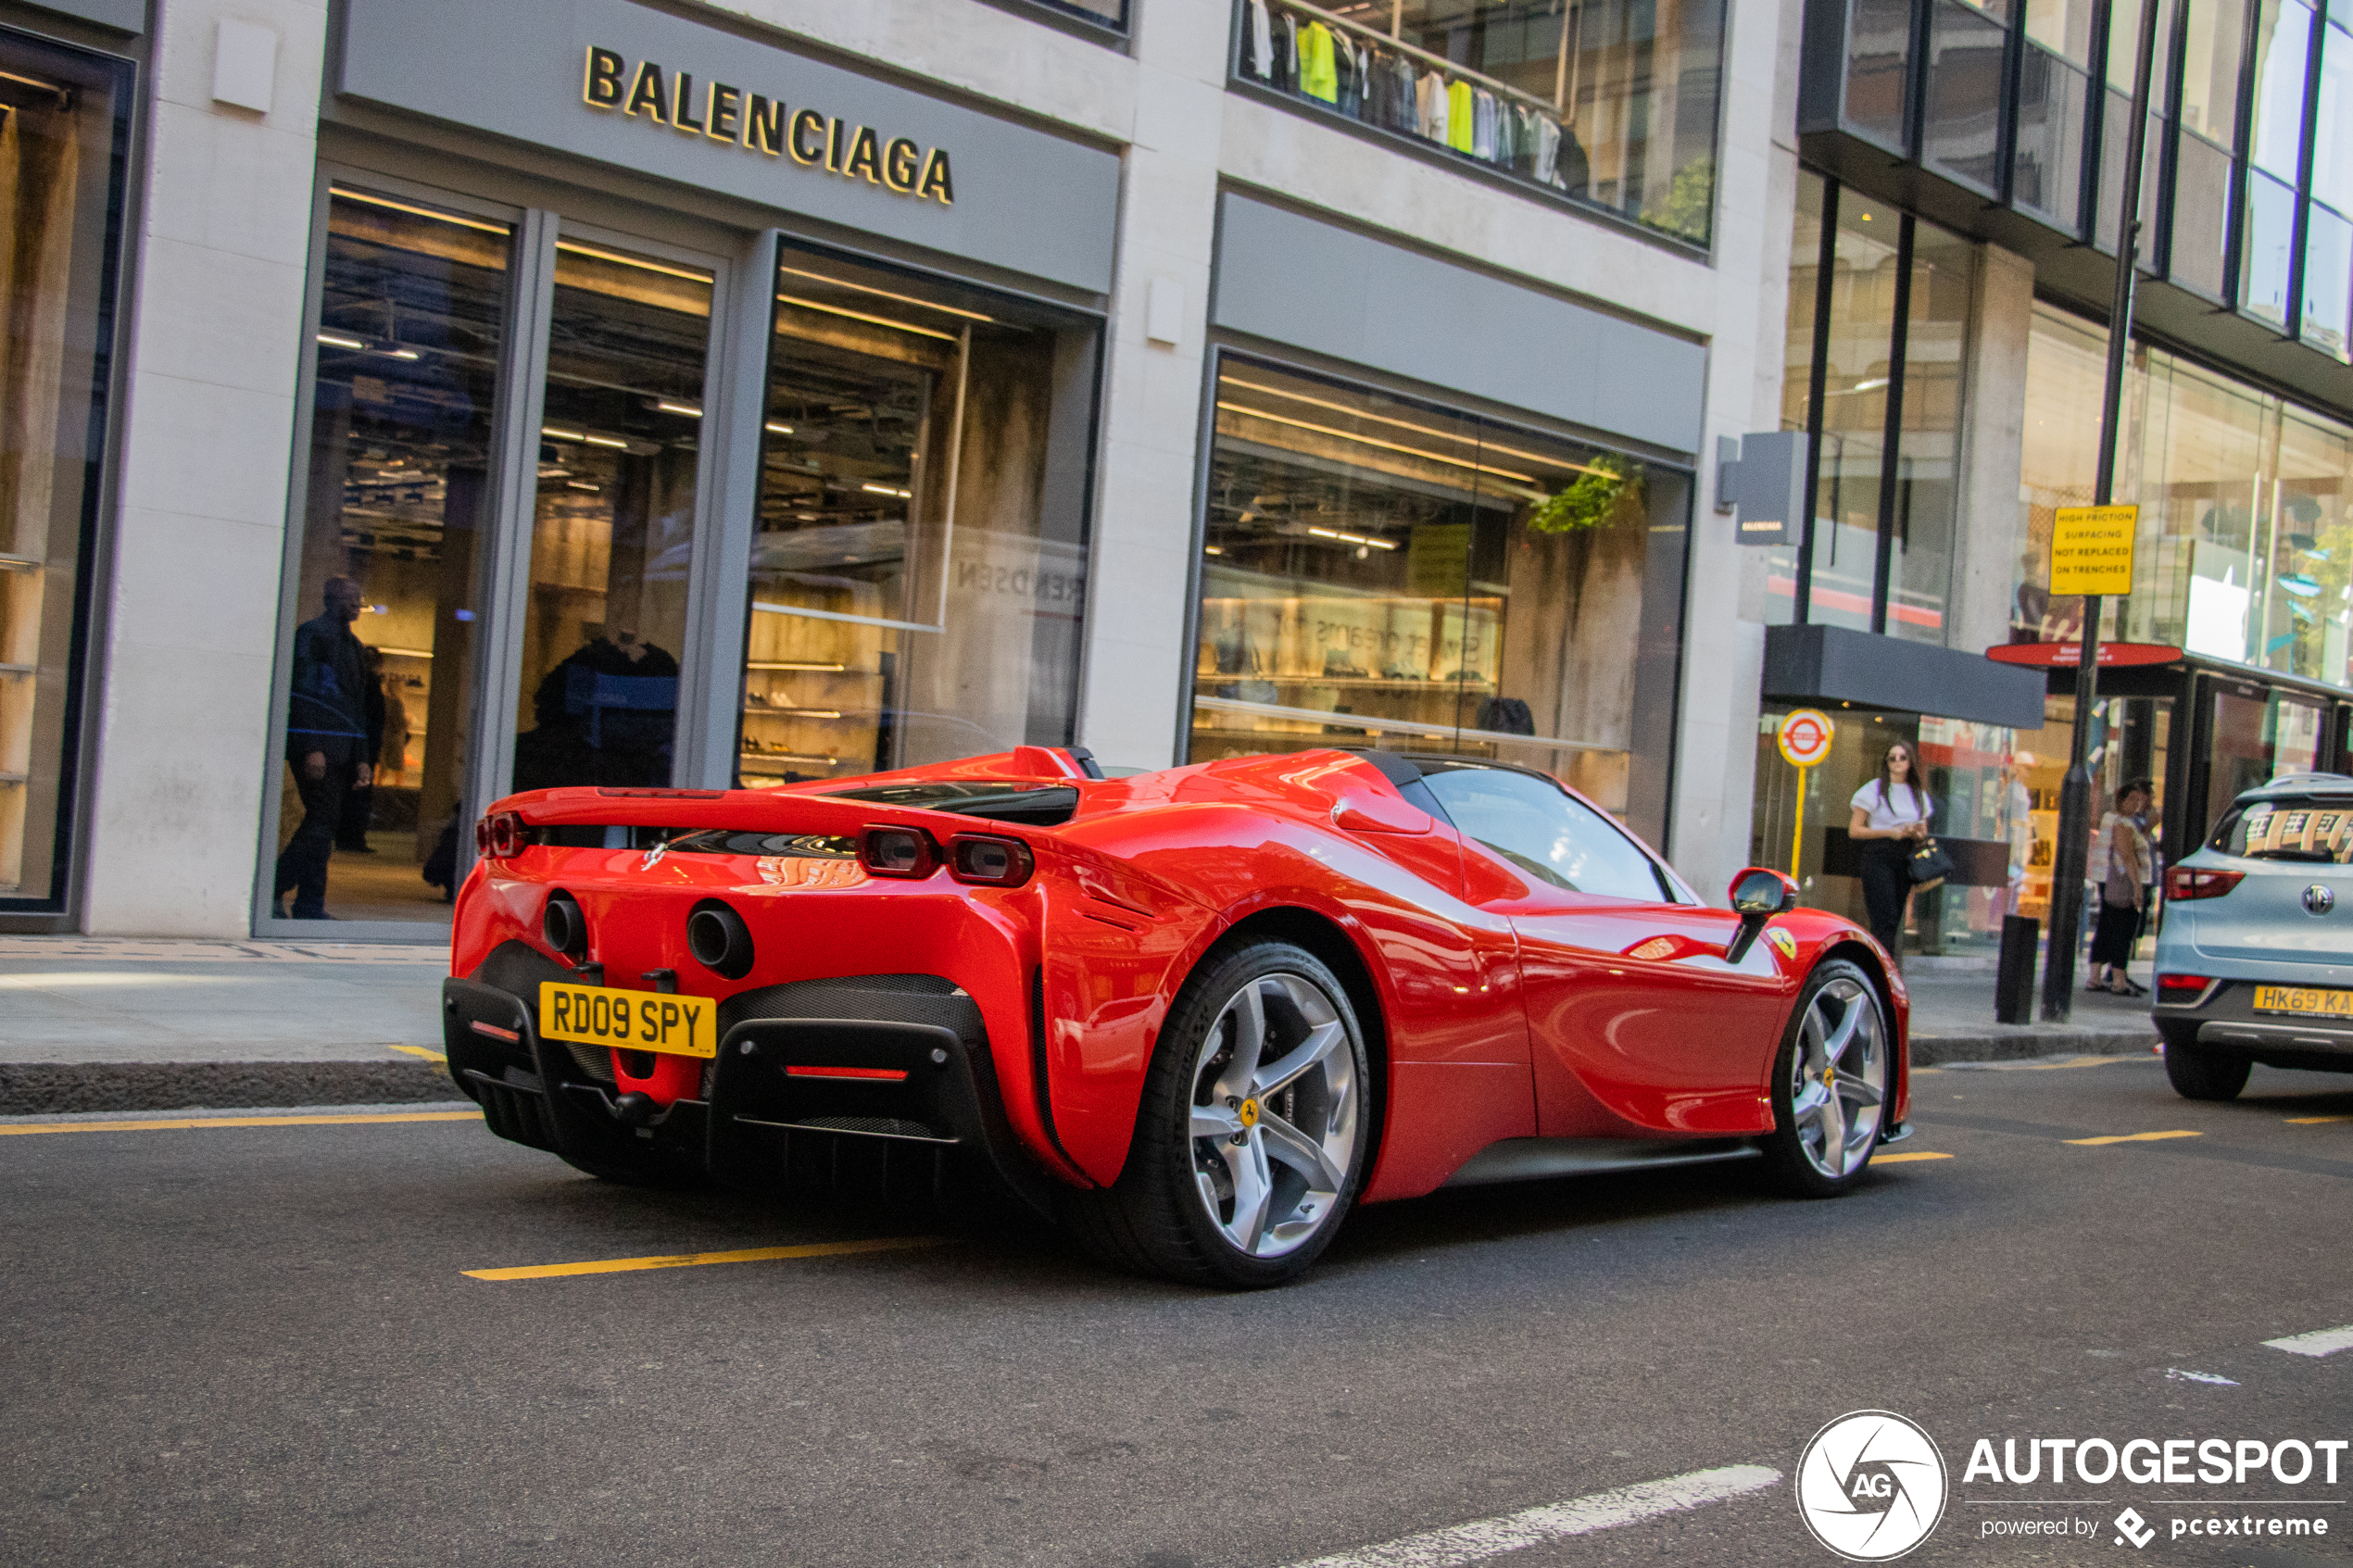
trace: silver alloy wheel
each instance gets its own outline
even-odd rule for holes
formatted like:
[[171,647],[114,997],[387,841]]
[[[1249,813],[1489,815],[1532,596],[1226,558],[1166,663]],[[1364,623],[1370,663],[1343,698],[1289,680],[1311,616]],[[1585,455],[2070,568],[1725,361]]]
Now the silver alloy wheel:
[[1792,1123],[1800,1150],[1817,1173],[1835,1180],[1854,1174],[1869,1156],[1880,1124],[1888,1073],[1885,1026],[1877,998],[1865,982],[1842,973],[1826,983],[1812,997],[1793,1054],[1791,1090]]
[[1250,1257],[1280,1257],[1305,1244],[1333,1218],[1349,1178],[1358,1119],[1355,1053],[1339,1010],[1318,984],[1296,972],[1281,972],[1252,979],[1225,1002],[1209,1030],[1194,1067],[1189,1138],[1197,1191],[1209,1217],[1231,1245]]

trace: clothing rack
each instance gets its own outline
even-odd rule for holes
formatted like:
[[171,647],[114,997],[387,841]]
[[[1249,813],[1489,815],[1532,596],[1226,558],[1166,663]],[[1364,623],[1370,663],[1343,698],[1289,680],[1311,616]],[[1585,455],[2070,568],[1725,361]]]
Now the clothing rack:
[[1566,118],[1555,105],[1500,81],[1470,69],[1362,22],[1340,16],[1302,0],[1268,0],[1269,6],[1302,13],[1332,26],[1348,31],[1383,47],[1416,58],[1452,77],[1477,83],[1495,93],[1520,101],[1558,122]]

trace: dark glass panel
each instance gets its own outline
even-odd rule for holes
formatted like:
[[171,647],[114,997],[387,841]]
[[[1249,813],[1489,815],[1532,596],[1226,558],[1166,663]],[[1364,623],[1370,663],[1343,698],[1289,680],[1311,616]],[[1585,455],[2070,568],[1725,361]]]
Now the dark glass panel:
[[1999,147],[2002,74],[2006,30],[1999,19],[1961,0],[1936,0],[1932,21],[1923,155],[1931,165],[1992,194],[2000,182]]

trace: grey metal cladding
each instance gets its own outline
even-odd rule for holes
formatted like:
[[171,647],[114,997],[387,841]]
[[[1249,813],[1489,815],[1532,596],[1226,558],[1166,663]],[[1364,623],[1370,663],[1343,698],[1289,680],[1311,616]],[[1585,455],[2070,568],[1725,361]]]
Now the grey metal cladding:
[[[911,243],[1099,294],[1110,291],[1121,169],[1115,154],[622,0],[346,0],[340,91],[346,94]],[[622,54],[633,72],[641,61],[769,97],[949,153],[955,192],[952,207],[686,132],[584,103],[585,56],[592,44]]]
[[1679,452],[1696,452],[1701,434],[1706,359],[1705,345],[1229,192],[1224,195],[1213,320],[1217,325]]
[[1816,623],[1768,627],[1762,691],[1766,698],[1818,702],[1843,702],[2031,730],[2043,722],[2045,677],[2042,669],[1998,664],[1981,654],[1846,628]]
[[119,31],[134,34],[145,32],[147,25],[147,0],[27,0],[34,8],[90,22]]

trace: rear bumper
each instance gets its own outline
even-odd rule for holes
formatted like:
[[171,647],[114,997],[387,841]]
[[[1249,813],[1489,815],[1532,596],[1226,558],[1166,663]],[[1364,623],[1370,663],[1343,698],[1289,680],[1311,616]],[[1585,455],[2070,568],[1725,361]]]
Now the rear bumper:
[[2177,1036],[2194,1027],[2196,1044],[2233,1049],[2269,1065],[2353,1071],[2353,1019],[2331,1019],[2257,1012],[2252,1004],[2257,983],[2250,980],[2218,980],[2197,999],[2185,1003],[2157,1003],[2151,1015],[2161,1030]]
[[480,1104],[494,1133],[591,1167],[661,1162],[744,1186],[878,1176],[887,1184],[911,1171],[937,1179],[953,1154],[979,1156],[1032,1205],[1049,1210],[1056,1184],[1023,1151],[1006,1121],[981,1013],[974,999],[941,978],[915,975],[855,976],[760,988],[722,1003],[719,1055],[702,1065],[699,1095],[658,1107],[639,1095],[619,1094],[601,1050],[576,1050],[537,1034],[532,962],[563,972],[545,959],[507,949],[509,962],[444,982],[445,1047],[453,1079]]

